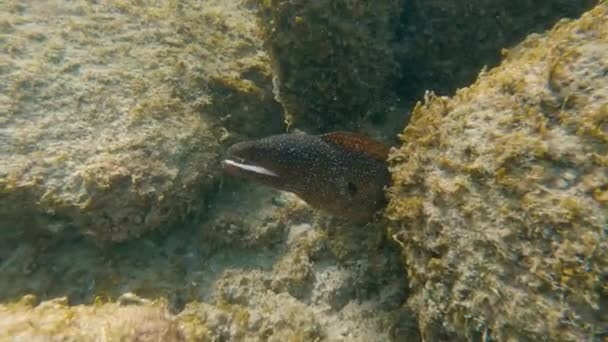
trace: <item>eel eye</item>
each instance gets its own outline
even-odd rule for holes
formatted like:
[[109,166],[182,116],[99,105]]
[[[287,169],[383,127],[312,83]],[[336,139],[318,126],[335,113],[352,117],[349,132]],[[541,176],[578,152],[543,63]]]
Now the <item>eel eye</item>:
[[357,186],[353,183],[352,182],[348,182],[347,186],[348,192],[350,196],[353,196],[357,194],[358,190]]

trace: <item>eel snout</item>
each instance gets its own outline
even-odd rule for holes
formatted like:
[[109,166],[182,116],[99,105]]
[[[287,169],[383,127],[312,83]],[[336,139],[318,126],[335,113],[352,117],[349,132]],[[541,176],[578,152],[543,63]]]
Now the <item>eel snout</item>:
[[245,141],[234,145],[229,148],[226,153],[226,157],[222,161],[222,167],[225,172],[231,175],[243,178],[259,181],[272,186],[278,186],[274,184],[281,178],[277,170],[272,168],[272,163],[267,161],[267,156],[269,151],[264,151],[259,141]]

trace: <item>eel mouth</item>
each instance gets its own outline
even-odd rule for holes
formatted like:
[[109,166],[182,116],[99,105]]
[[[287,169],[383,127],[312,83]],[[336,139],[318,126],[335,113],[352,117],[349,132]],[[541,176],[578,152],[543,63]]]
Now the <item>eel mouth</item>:
[[230,174],[243,177],[250,177],[257,178],[261,177],[266,178],[266,177],[277,178],[280,176],[273,171],[265,167],[249,162],[242,158],[233,156],[227,158],[222,161],[222,166],[225,171]]

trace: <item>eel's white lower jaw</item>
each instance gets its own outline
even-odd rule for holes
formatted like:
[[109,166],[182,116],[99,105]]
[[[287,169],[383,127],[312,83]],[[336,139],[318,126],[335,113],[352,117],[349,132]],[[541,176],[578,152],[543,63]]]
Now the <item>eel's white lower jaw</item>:
[[223,162],[226,166],[227,166],[239,169],[257,174],[269,176],[274,177],[278,177],[278,175],[272,171],[260,166],[240,163],[229,159],[223,160]]

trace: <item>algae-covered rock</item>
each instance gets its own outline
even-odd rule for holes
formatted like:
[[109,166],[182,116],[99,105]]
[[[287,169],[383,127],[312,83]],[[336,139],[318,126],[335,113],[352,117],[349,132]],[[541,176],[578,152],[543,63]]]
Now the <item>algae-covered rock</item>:
[[268,187],[262,187],[255,184],[239,182],[234,184],[225,181],[222,185],[222,191],[216,196],[205,219],[200,225],[201,239],[213,243],[215,247],[268,248],[278,243],[282,244],[285,237],[286,226],[291,222],[298,221],[299,217],[306,218],[310,216],[311,209],[303,201],[293,194],[285,192],[281,192]]
[[484,65],[495,65],[500,61],[502,49],[520,41],[529,33],[543,31],[563,17],[575,17],[594,5],[597,0],[529,0],[521,1],[479,0],[462,2],[446,0],[420,1],[386,0],[372,2],[363,0],[318,1],[296,0],[258,0],[266,45],[272,58],[276,79],[275,88],[277,99],[284,105],[287,123],[313,131],[322,131],[338,128],[360,129],[368,121],[381,124],[385,119],[402,124],[406,118],[404,102],[419,98],[427,88],[443,94],[448,94],[472,81]]
[[123,305],[119,303],[108,303],[92,305],[69,306],[65,298],[60,298],[36,304],[36,298],[32,296],[25,296],[18,303],[0,304],[0,341],[90,341],[94,340],[111,341],[186,341],[174,317],[167,311],[166,306],[162,301],[152,302],[147,301]]
[[[68,305],[66,298],[59,298],[36,304],[35,296],[24,296],[19,302],[0,305],[0,340],[45,341],[89,341],[93,340],[110,341],[232,341],[245,339],[251,341],[317,341],[323,334],[314,313],[303,304],[285,294],[274,295],[263,303],[268,311],[263,312],[243,305],[224,303],[213,305],[196,302],[188,304],[184,311],[177,315],[170,313],[164,300],[150,301],[132,294],[123,295],[117,302],[72,306]],[[256,282],[251,282],[252,291],[256,289]]]
[[288,123],[303,126],[313,131],[324,130],[336,125],[353,124],[348,122],[363,117],[376,99],[385,93],[398,67],[393,46],[402,0],[361,1],[339,0],[306,1],[259,0],[260,16],[267,47],[272,57],[275,72],[277,97],[285,109]]
[[[250,341],[349,341],[402,340],[404,331],[410,333],[411,340],[417,340],[416,335],[411,335],[409,327],[399,323],[409,321],[408,310],[396,309],[392,315],[382,311],[369,302],[351,302],[337,318],[335,312],[299,301],[286,293],[274,293],[267,290],[267,280],[262,272],[228,272],[223,280],[228,284],[221,284],[227,292],[221,293],[216,303],[190,302],[180,314],[173,314],[168,310],[166,300],[149,300],[130,293],[123,295],[115,302],[104,302],[99,297],[95,304],[70,306],[66,298],[59,298],[38,303],[36,296],[28,295],[13,303],[0,304],[0,341],[89,341],[93,340],[108,341]],[[393,331],[402,335],[392,336]]]
[[[238,135],[251,135],[262,126],[272,129],[281,121],[279,106],[272,100],[270,66],[259,39],[254,12],[239,1],[198,1],[146,3],[116,0],[99,2],[81,1],[3,1],[0,5],[0,222],[2,230],[28,228],[32,230],[61,231],[72,225],[99,241],[127,239],[163,225],[168,226],[205,205],[204,192],[209,191],[218,172],[219,141]],[[257,124],[252,118],[264,119],[264,125]]]
[[[204,303],[190,303],[179,315],[179,324],[189,340],[217,340],[236,341],[240,340],[255,341],[311,341],[320,340],[324,335],[321,325],[314,312],[303,303],[284,293],[280,294],[269,293],[258,303],[254,304],[262,307],[250,306],[246,304],[237,304],[226,302],[211,305]],[[257,291],[266,291],[259,274],[253,277],[238,277],[231,281],[240,281],[245,285],[242,289],[251,292],[243,294],[249,299],[255,298],[256,295],[251,293]]]
[[[136,239],[96,249],[91,240],[76,236],[51,237],[45,236],[19,241],[13,246],[0,249],[0,302],[11,303],[29,293],[43,301],[66,297],[69,305],[59,311],[79,315],[92,305],[117,301],[125,305],[158,303],[160,297],[170,313],[169,320],[175,320],[186,341],[212,340],[287,341],[295,340],[366,341],[388,341],[417,340],[417,324],[411,310],[403,304],[407,295],[407,282],[398,250],[379,227],[353,225],[346,221],[337,222],[313,211],[294,195],[250,186],[240,193],[232,194],[234,188],[224,183],[222,189],[229,193],[218,194],[204,223],[197,222],[165,231],[156,231]],[[31,317],[34,324],[32,331],[39,328],[51,311],[33,311],[28,307],[24,311],[0,313],[0,320],[40,312]],[[109,336],[120,336],[121,325],[107,326]],[[122,306],[112,305],[103,310],[117,310],[116,317],[122,315]],[[108,314],[104,312],[98,323],[103,325]],[[96,321],[87,317],[88,324],[95,325]],[[4,338],[0,327],[0,342]],[[132,322],[138,330],[140,323]],[[79,325],[73,329],[87,329]]]
[[608,7],[604,2],[575,22],[564,20],[546,34],[531,36],[506,54],[506,59],[499,67],[482,73],[476,83],[458,91],[452,99],[431,95],[414,109],[412,120],[401,136],[403,145],[391,153],[390,160],[394,183],[389,192],[390,202],[386,212],[396,240],[401,246],[413,293],[409,301],[417,313],[423,335],[428,341],[458,337],[510,340],[588,340],[606,333],[608,314],[605,308],[608,296],[608,120]]

